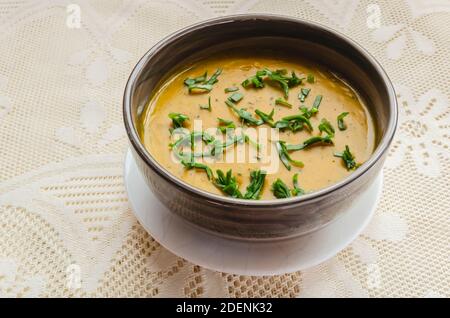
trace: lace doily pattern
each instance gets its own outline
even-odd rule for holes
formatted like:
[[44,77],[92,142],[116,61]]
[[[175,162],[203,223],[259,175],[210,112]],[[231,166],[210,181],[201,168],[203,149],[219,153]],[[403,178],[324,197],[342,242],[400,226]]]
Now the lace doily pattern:
[[[449,174],[450,106],[449,64],[450,3],[445,0],[409,0],[387,1],[347,0],[335,1],[233,0],[73,1],[55,0],[35,1],[0,1],[0,151],[0,296],[15,297],[55,296],[94,297],[102,296],[115,297],[314,297],[383,296],[450,297],[450,225]],[[214,16],[245,12],[262,12],[283,14],[312,20],[332,27],[354,38],[379,60],[395,84],[400,110],[399,128],[384,169],[384,187],[382,197],[373,220],[361,236],[333,259],[305,271],[270,277],[250,277],[214,272],[190,263],[170,253],[149,236],[132,215],[123,184],[122,167],[127,143],[121,117],[121,98],[128,74],[144,52],[163,36],[184,26]]]

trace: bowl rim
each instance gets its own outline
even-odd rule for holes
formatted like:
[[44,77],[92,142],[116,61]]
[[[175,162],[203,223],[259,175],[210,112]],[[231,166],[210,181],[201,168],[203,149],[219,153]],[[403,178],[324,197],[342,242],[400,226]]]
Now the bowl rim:
[[[278,207],[294,205],[319,200],[354,182],[366,173],[384,155],[393,139],[396,130],[398,118],[398,107],[394,88],[391,81],[378,61],[360,45],[350,38],[336,30],[315,22],[299,18],[275,14],[234,14],[205,20],[180,29],[164,37],[149,49],[141,58],[133,69],[127,81],[123,97],[123,118],[128,138],[135,151],[152,170],[167,181],[175,185],[181,190],[197,197],[208,200],[209,203],[226,204],[238,207],[254,207],[263,206]],[[152,55],[169,43],[192,32],[197,31],[209,26],[246,20],[261,20],[269,21],[273,20],[297,23],[329,33],[350,45],[353,49],[357,51],[376,69],[384,84],[388,94],[390,113],[386,131],[369,159],[351,174],[337,182],[329,186],[301,196],[280,199],[260,200],[250,200],[228,197],[212,193],[193,186],[182,180],[171,173],[155,160],[142,143],[132,118],[131,107],[132,89],[144,67]]]

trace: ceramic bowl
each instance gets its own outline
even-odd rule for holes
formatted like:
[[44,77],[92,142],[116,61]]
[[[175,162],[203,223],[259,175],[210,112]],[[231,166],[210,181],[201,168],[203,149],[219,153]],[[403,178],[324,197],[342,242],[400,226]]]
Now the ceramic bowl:
[[[387,75],[377,61],[364,49],[346,36],[324,26],[308,21],[282,16],[249,14],[223,17],[202,22],[182,29],[168,36],[156,44],[142,57],[133,70],[126,85],[123,102],[124,121],[132,152],[140,171],[157,198],[174,213],[186,221],[206,231],[240,240],[282,239],[316,231],[346,213],[354,200],[370,186],[380,172],[396,129],[398,111],[394,89]],[[376,149],[370,158],[349,176],[330,186],[302,196],[275,200],[243,200],[213,194],[191,186],[173,175],[154,159],[141,142],[137,126],[145,105],[162,82],[181,65],[225,49],[234,48],[264,49],[273,47],[306,57],[343,76],[360,94],[369,108],[376,124]]]

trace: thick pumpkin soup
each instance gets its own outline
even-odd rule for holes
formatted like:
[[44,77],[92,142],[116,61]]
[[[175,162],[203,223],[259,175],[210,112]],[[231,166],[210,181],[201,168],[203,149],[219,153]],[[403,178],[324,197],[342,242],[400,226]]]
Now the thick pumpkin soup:
[[234,52],[213,57],[184,67],[165,81],[151,98],[140,119],[140,136],[146,148],[159,163],[177,177],[194,186],[213,193],[244,199],[268,199],[298,196],[333,184],[351,173],[373,153],[375,141],[374,126],[369,112],[357,93],[341,79],[328,70],[306,60],[269,54],[254,55]]

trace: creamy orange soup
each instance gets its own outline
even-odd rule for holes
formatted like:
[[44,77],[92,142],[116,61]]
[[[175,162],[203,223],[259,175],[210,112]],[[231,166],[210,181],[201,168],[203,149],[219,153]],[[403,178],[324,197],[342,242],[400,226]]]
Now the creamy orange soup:
[[[216,194],[251,199],[273,199],[300,195],[332,185],[350,174],[372,155],[375,144],[374,124],[368,109],[356,92],[347,84],[329,70],[306,60],[272,55],[251,56],[235,52],[210,58],[184,67],[164,82],[150,100],[141,118],[140,136],[145,147],[158,162],[175,176],[196,187]],[[188,135],[195,131],[200,135],[205,131],[206,141]],[[210,148],[215,142],[219,145],[212,159]],[[263,120],[259,114],[269,115],[273,109],[272,119]],[[221,171],[225,174],[230,171],[230,178],[221,178]],[[173,147],[179,138],[184,138],[183,143]],[[195,145],[192,153],[192,139]],[[218,79],[211,78],[215,73]],[[260,76],[254,78],[258,71]],[[250,115],[250,121],[245,118]]]

